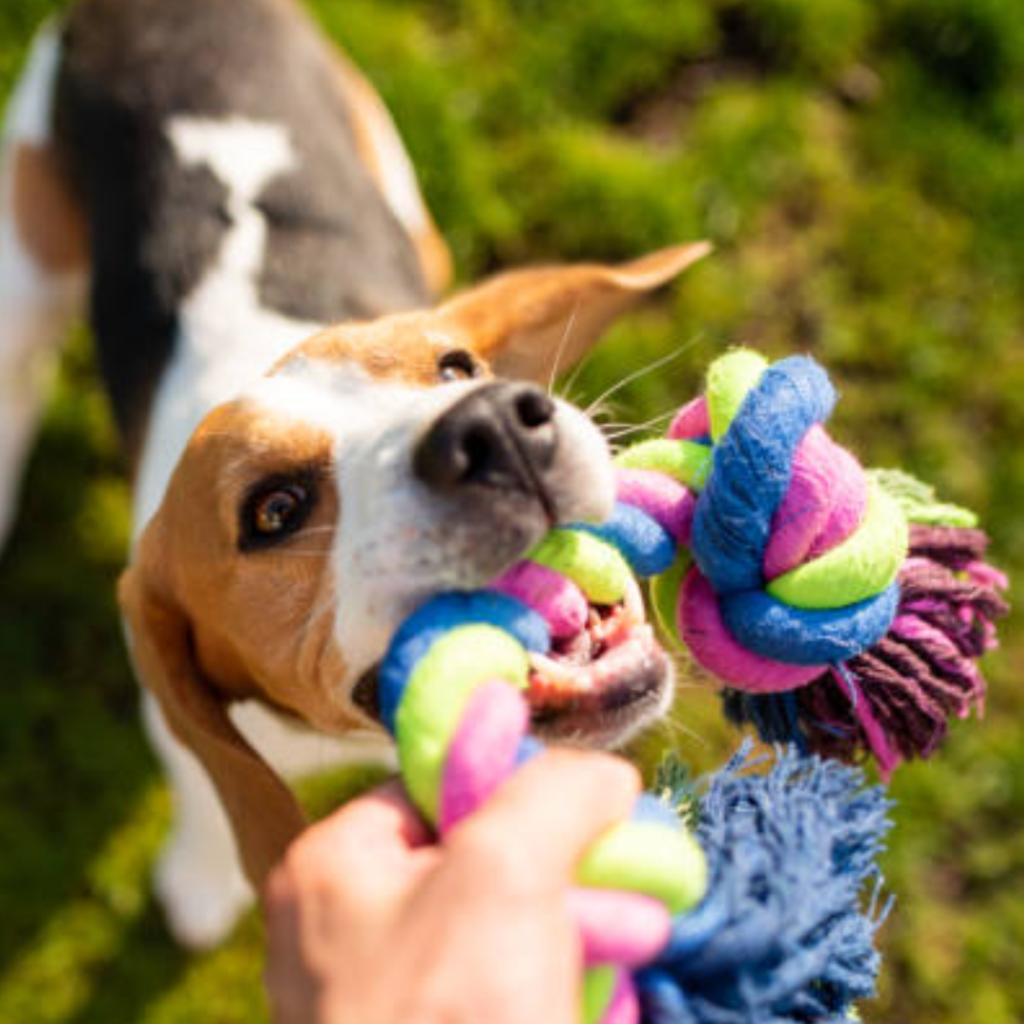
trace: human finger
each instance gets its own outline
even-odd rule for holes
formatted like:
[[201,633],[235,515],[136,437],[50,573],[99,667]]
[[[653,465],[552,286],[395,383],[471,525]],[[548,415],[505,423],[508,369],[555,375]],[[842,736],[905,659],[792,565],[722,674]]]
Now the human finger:
[[492,797],[485,806],[450,833],[450,844],[483,855],[496,871],[504,863],[518,870],[525,861],[537,875],[568,878],[583,852],[602,833],[629,815],[641,788],[637,770],[620,758],[598,753],[555,749],[543,753],[518,770]]

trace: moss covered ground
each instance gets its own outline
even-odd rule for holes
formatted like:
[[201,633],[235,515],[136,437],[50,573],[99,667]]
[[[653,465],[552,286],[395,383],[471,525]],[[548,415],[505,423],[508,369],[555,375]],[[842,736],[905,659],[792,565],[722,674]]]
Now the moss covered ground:
[[[677,346],[682,357],[615,394],[611,419],[639,423],[665,412],[695,387],[701,367],[730,342],[752,342],[776,355],[807,349],[828,363],[844,393],[834,429],[874,464],[902,465],[981,513],[993,532],[995,558],[1013,573],[1024,570],[1024,49],[1024,6],[1002,0],[318,0],[314,11],[378,84],[402,129],[464,282],[511,264],[581,258],[619,259],[677,240],[711,237],[718,253],[657,302],[617,327],[575,380],[572,393],[585,401]],[[250,918],[222,950],[205,958],[186,955],[169,943],[147,887],[147,872],[168,820],[167,797],[138,727],[136,690],[125,662],[112,591],[127,535],[127,492],[120,455],[83,331],[71,344],[28,477],[21,521],[0,566],[0,1017],[3,1024],[250,1024],[265,1018],[260,989],[260,927]],[[864,1009],[865,1020],[906,1024],[1013,1024],[1024,1018],[1024,735],[1024,637],[1012,619],[990,667],[992,690],[985,720],[960,723],[937,761],[900,770],[891,790],[899,803],[885,870],[899,902],[883,934],[886,964],[880,999]],[[646,760],[671,745],[701,769],[715,765],[735,740],[720,724],[714,701],[696,683],[685,686],[674,720],[643,745]],[[0,7],[0,91],[9,91],[33,29],[54,6],[47,0],[5,0]],[[365,780],[346,776],[319,787],[334,800]]]

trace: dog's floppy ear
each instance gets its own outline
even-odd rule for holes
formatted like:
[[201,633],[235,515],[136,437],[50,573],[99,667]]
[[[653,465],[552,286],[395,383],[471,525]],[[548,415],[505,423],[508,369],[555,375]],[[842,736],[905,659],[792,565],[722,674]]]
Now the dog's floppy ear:
[[467,346],[486,358],[498,375],[547,382],[553,372],[565,371],[586,354],[609,324],[646,294],[662,286],[710,251],[708,243],[700,242],[661,250],[619,266],[585,264],[522,270],[501,275],[452,299],[437,311],[452,332],[466,339]]
[[246,874],[257,891],[292,839],[306,826],[305,818],[293,794],[235,728],[227,713],[227,703],[204,678],[195,660],[189,621],[173,597],[153,553],[161,548],[154,531],[159,527],[153,523],[141,542],[136,562],[121,576],[119,598],[127,623],[132,659],[141,682],[154,694],[173,733],[201,762],[218,792],[230,820]]

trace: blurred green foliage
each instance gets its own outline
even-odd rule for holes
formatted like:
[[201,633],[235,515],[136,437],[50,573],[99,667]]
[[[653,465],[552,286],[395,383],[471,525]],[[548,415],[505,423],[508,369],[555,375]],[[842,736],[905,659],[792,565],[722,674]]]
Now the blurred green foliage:
[[[400,126],[465,282],[514,263],[581,258],[619,259],[665,243],[709,236],[719,252],[662,299],[618,327],[571,384],[572,395],[589,402],[625,375],[679,346],[681,359],[619,390],[608,402],[613,420],[640,422],[667,412],[698,385],[701,366],[730,343],[746,340],[777,354],[807,349],[828,363],[844,393],[834,429],[871,463],[904,466],[980,512],[993,533],[995,558],[1019,577],[1024,567],[1024,343],[1024,6],[1004,0],[318,0],[315,13],[378,85]],[[127,537],[127,486],[85,337],[71,346],[28,478],[19,528],[0,567],[0,837],[0,1020],[5,1024],[244,1023],[262,1019],[258,923],[250,918],[222,950],[206,958],[186,956],[168,942],[145,880],[170,810],[138,725],[135,690],[124,658],[112,590]],[[886,965],[881,998],[863,1011],[868,1021],[1012,1024],[1024,1018],[1024,716],[1024,698],[1015,685],[1024,667],[1024,638],[1010,621],[1002,651],[989,661],[992,689],[986,720],[959,725],[936,762],[902,768],[893,784],[897,822],[885,868],[898,905],[883,934]],[[641,746],[647,764],[670,746],[701,771],[715,765],[734,742],[706,692],[695,682],[684,685],[675,718]],[[7,0],[0,8],[0,89],[9,90],[34,27],[55,6],[46,0]],[[334,779],[326,790],[335,798],[362,780]]]

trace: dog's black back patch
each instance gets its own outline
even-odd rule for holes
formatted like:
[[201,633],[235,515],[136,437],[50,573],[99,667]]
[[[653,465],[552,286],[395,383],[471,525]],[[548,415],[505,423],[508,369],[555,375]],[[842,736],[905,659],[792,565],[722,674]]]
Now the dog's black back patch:
[[256,203],[269,224],[266,251],[258,286],[262,305],[291,318],[321,323],[372,317],[424,304],[430,299],[411,240],[396,220],[358,156],[336,65],[322,38],[286,0],[81,0],[67,18],[56,109],[56,136],[69,177],[87,213],[91,231],[92,286],[91,311],[103,373],[121,429],[134,449],[140,441],[151,397],[174,349],[179,309],[212,264],[231,225],[225,186],[205,166],[183,166],[171,144],[166,128],[174,118],[237,119],[278,125],[286,130],[297,159],[296,169],[273,180]]

